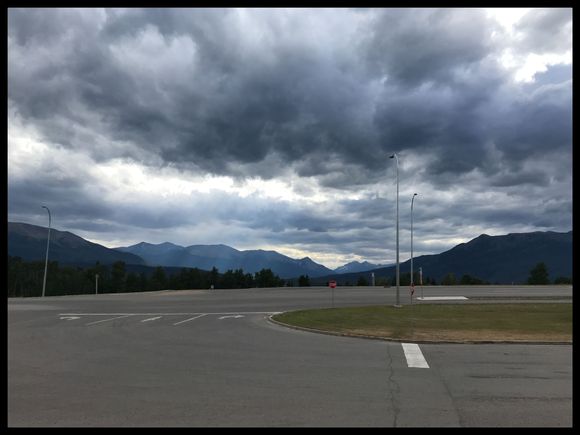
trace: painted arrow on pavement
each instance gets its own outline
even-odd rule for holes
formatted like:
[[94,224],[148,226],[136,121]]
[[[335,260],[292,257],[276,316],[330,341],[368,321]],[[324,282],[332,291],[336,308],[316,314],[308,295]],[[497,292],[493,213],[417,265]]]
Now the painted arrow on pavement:
[[225,315],[227,316],[222,316],[217,319],[233,318],[241,318],[245,316],[242,315]]

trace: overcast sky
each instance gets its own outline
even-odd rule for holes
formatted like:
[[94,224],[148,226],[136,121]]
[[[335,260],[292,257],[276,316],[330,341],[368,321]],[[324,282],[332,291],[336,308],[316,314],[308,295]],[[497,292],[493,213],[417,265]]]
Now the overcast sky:
[[332,268],[353,260],[389,263],[395,262],[396,164],[389,154],[399,153],[400,261],[410,258],[411,199],[414,192],[414,255],[435,254],[478,236],[535,231],[568,231],[572,229],[572,9],[8,9],[8,220],[48,226],[47,205],[52,213],[52,227],[113,248],[137,243],[224,244],[240,249],[271,249],[298,259],[305,256]]

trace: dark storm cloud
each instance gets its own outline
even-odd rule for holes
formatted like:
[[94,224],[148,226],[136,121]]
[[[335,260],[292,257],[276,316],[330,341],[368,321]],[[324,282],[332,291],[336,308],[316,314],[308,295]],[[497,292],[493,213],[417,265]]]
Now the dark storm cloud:
[[539,88],[522,98],[512,98],[508,104],[494,106],[504,110],[496,112],[494,122],[496,129],[495,137],[502,151],[507,154],[508,160],[522,160],[526,154],[531,156],[549,151],[562,151],[570,149],[572,138],[572,80],[564,82],[548,84]]
[[[332,150],[343,158],[364,165],[373,165],[372,155],[377,151],[369,119],[365,119],[368,92],[355,72],[350,58],[320,56],[320,48],[309,48],[308,42],[294,38],[288,24],[272,22],[270,32],[281,30],[284,34],[278,41],[276,33],[270,47],[244,47],[237,37],[236,12],[217,10],[157,11],[110,13],[95,39],[88,41],[77,35],[78,25],[65,34],[55,25],[42,30],[48,33],[46,49],[54,48],[50,63],[33,60],[38,51],[28,46],[32,36],[20,35],[18,29],[25,25],[30,28],[42,17],[19,11],[10,16],[10,33],[15,35],[10,47],[11,60],[9,96],[23,117],[36,120],[50,140],[70,147],[83,147],[70,136],[70,126],[57,126],[47,121],[59,114],[74,122],[99,123],[100,131],[114,140],[133,142],[144,150],[154,152],[168,162],[186,165],[190,163],[212,173],[227,173],[230,163],[240,164],[260,162],[270,153],[278,154],[285,163],[301,162],[301,174],[313,173],[303,164],[314,154]],[[179,56],[192,58],[181,80],[172,82],[147,73],[149,68],[156,68],[156,51],[181,42],[176,38],[185,38],[184,50]],[[142,62],[124,63],[118,57],[141,51],[151,56]],[[54,13],[50,18],[66,27],[70,15]],[[34,61],[25,74],[20,73],[30,58]],[[269,171],[265,168],[259,174],[268,177]],[[77,113],[79,105],[88,113]],[[30,83],[36,84],[31,93]]]
[[[517,83],[498,60],[507,45],[519,56],[571,50],[571,10],[550,9],[527,12],[515,29],[517,37],[513,39],[479,9],[257,10],[207,9],[10,9],[8,13],[8,94],[11,117],[35,128],[42,142],[88,156],[87,160],[98,165],[120,158],[153,168],[177,168],[185,173],[230,175],[238,182],[255,177],[266,179],[295,177],[294,193],[304,193],[304,203],[216,193],[147,198],[118,197],[100,189],[98,176],[86,174],[81,165],[63,175],[59,167],[43,166],[33,173],[11,175],[9,182],[9,210],[13,216],[25,216],[31,204],[51,203],[78,228],[98,233],[131,227],[168,234],[172,228],[217,223],[246,230],[250,234],[298,248],[330,249],[339,254],[365,253],[370,260],[386,262],[384,246],[394,233],[394,163],[387,155],[399,151],[401,185],[407,198],[402,202],[401,219],[408,223],[410,194],[419,190],[416,227],[416,252],[451,247],[435,238],[476,237],[482,229],[516,231],[521,226],[561,230],[571,228],[572,65],[550,65],[530,83]],[[307,199],[321,188],[328,201],[314,204]],[[361,192],[357,199],[332,198],[334,194]],[[401,230],[408,239],[407,224]]]
[[46,215],[45,211],[41,209],[41,205],[47,205],[52,212],[54,220],[72,222],[78,220],[108,218],[114,214],[116,208],[111,204],[105,202],[99,197],[98,192],[92,191],[83,178],[70,176],[64,177],[49,172],[36,174],[32,177],[20,180],[10,180],[8,188],[8,195],[7,202],[10,213],[16,216],[37,215]]
[[[491,39],[492,22],[478,9],[404,9],[370,10],[370,26],[352,26],[350,46],[323,47],[290,26],[308,30],[299,18],[318,13],[310,10],[297,15],[284,10],[259,10],[248,12],[259,28],[243,28],[243,14],[235,10],[132,9],[125,11],[11,10],[9,16],[9,98],[23,117],[38,124],[52,142],[75,148],[87,148],[97,160],[121,156],[142,160],[152,153],[170,164],[220,174],[273,178],[277,173],[265,161],[294,169],[300,176],[319,177],[322,185],[346,188],[375,181],[385,165],[378,157],[395,150],[442,150],[430,166],[429,174],[435,177],[451,172],[468,172],[486,161],[485,143],[495,142],[505,156],[519,159],[551,140],[556,147],[566,143],[570,132],[570,105],[565,96],[545,103],[546,94],[520,103],[503,96],[505,75],[488,57],[497,46]],[[539,35],[566,21],[566,13],[549,11],[529,14],[521,26],[540,26]],[[91,145],[90,131],[81,139],[74,131],[78,124],[109,140],[135,144],[133,152],[113,146],[104,151]],[[252,44],[247,31],[259,32],[258,40]],[[336,171],[350,171],[358,176],[339,177]],[[330,155],[339,163],[333,167],[325,163]]]
[[396,88],[392,89],[377,110],[375,121],[382,136],[382,142],[407,151],[411,150],[417,153],[428,151],[434,152],[439,156],[431,162],[430,171],[434,176],[451,172],[455,174],[469,171],[481,164],[484,151],[483,144],[490,138],[485,131],[485,115],[480,112],[488,97],[483,87],[478,87],[476,91],[460,86],[438,85],[416,88],[411,94]]
[[464,68],[478,62],[488,55],[492,45],[490,28],[494,24],[487,19],[480,9],[388,9],[376,14],[372,28],[369,44],[366,48],[368,60],[375,74],[386,77],[400,85],[415,86],[425,82],[439,82],[453,80],[453,76],[458,68]]

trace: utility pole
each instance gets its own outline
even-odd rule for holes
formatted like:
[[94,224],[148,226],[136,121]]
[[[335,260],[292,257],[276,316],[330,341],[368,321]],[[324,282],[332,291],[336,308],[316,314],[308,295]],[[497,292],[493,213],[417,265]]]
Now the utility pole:
[[411,302],[412,304],[412,299],[414,292],[414,285],[413,264],[413,205],[415,196],[417,196],[417,193],[414,193],[412,198],[411,207],[411,264],[410,262],[411,270],[410,282],[411,290]]
[[396,153],[392,155],[391,154],[390,158],[395,158],[396,162],[396,186],[397,184],[396,193],[396,302],[395,307],[401,307],[400,302],[400,287],[399,264],[399,169],[399,161]]
[[44,208],[48,211],[49,221],[48,231],[47,244],[45,262],[44,278],[43,280],[42,297],[46,296],[45,295],[46,282],[47,274],[47,266],[48,260],[49,246],[50,240],[51,218],[51,214],[49,208],[45,206],[41,207]]

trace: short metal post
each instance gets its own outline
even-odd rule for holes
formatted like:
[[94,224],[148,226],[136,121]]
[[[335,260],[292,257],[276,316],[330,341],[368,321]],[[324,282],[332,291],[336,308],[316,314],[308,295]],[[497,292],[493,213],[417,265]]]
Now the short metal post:
[[422,274],[422,267],[420,267],[419,270],[420,277],[421,293],[421,298],[424,299],[423,295],[423,291]]

